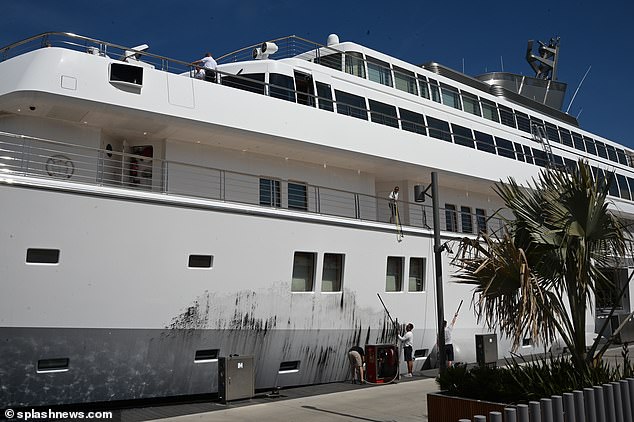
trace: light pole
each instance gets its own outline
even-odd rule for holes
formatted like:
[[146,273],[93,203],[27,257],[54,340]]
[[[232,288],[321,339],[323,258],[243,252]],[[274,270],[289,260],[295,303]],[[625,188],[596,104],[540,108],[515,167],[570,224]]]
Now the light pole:
[[445,248],[445,245],[441,245],[440,230],[440,222],[438,198],[438,178],[436,172],[431,172],[431,185],[426,187],[424,191],[420,192],[420,186],[415,186],[415,200],[419,202],[425,202],[425,195],[429,196],[428,191],[431,187],[432,208],[433,214],[434,246],[434,254],[436,281],[435,285],[437,298],[438,345],[439,367],[440,373],[447,369],[445,346],[444,325],[444,303],[443,292],[442,269],[442,252]]

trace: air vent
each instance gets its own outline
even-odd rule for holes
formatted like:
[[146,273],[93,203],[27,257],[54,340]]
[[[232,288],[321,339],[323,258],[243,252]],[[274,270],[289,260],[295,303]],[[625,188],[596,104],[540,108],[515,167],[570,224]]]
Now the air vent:
[[219,354],[219,349],[206,349],[202,350],[197,350],[195,354],[195,358],[194,363],[202,363],[217,362]]
[[299,372],[300,361],[287,361],[281,363],[278,372],[280,374],[292,373],[296,373]]
[[213,264],[213,255],[189,255],[189,259],[188,266],[190,268],[212,268]]
[[59,264],[60,249],[50,249],[28,248],[26,255],[26,263],[41,264]]
[[69,370],[69,358],[54,358],[52,359],[46,359],[38,360],[37,367],[37,373],[44,373],[65,372]]

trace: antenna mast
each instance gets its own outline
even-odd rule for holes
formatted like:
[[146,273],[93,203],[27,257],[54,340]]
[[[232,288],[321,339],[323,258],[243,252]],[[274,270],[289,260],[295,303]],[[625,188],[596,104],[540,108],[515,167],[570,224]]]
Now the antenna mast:
[[590,65],[583,77],[579,85],[575,91],[569,105],[566,110],[566,113],[568,113],[573,102],[577,94],[581,87],[581,86],[588,74],[591,69],[591,65]]

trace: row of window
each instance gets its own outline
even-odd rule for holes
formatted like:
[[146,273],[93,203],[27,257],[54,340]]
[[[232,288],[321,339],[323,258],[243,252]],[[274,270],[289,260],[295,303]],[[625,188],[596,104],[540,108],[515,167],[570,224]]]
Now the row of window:
[[[60,258],[60,249],[38,248],[28,248],[26,254],[26,263],[31,264],[45,264],[52,265],[59,264]],[[213,255],[190,254],[188,260],[188,268],[213,268]]]
[[[556,166],[572,168],[576,165],[575,161],[555,154],[549,156],[544,150],[490,135],[456,124],[370,99],[368,101],[369,109],[366,108],[366,98],[335,89],[335,100],[333,100],[332,93],[329,85],[316,82],[318,93],[319,108],[335,112],[334,102],[338,113],[424,135],[509,158],[544,167],[551,163]],[[530,125],[539,124],[544,136],[562,143],[604,158],[627,165],[628,161],[625,151],[567,130],[553,126],[540,120],[518,114],[513,114],[511,109],[499,105],[503,123],[513,121],[517,115],[520,129],[530,132]],[[305,210],[305,186],[300,184],[291,184],[289,195],[291,208]],[[272,186],[261,190],[271,192],[268,196],[270,199],[263,200],[261,205],[273,205],[279,203],[279,190]],[[264,74],[259,74],[258,80],[264,80]],[[259,90],[264,94],[264,87],[260,85]],[[612,192],[620,192],[617,188]],[[292,199],[298,197],[297,202]],[[629,194],[621,197],[627,198]],[[248,77],[255,75],[244,75]]]
[[[468,234],[474,234],[474,216],[476,233],[487,233],[487,221],[486,210],[478,208],[476,208],[475,217],[472,213],[471,207],[465,206],[460,206],[460,219],[458,216],[456,205],[452,204],[445,204],[445,227],[447,231],[456,232],[460,232]],[[458,226],[458,221],[460,221],[460,230]]]
[[[367,78],[366,75],[363,54],[358,52],[346,52],[345,54],[337,53],[316,58],[315,62],[325,66],[404,91],[448,106],[532,134],[532,127],[536,126],[545,128],[545,136],[549,141],[559,143],[620,164],[634,166],[634,160],[625,150],[568,130],[513,109],[479,97],[471,93],[460,90],[452,86],[395,66],[391,67],[389,63],[367,56]],[[345,57],[342,69],[342,55]]]
[[[544,150],[481,132],[456,124],[401,108],[397,108],[375,100],[368,100],[369,110],[365,108],[365,98],[335,89],[335,95],[338,113],[366,120],[370,118],[373,122],[432,137],[489,153],[543,167],[548,166],[550,162],[557,167],[576,168],[576,161],[554,154],[548,155]],[[573,143],[577,149],[602,157],[607,157],[616,162],[627,165],[625,151],[580,135],[561,128],[553,132],[554,126],[540,122],[541,128],[545,127],[545,133],[548,138],[554,140],[554,133],[561,133],[562,143],[569,145],[569,141]],[[634,197],[623,175],[617,174],[610,186],[610,195],[627,199]],[[298,198],[291,203],[295,209],[306,210],[305,200],[306,186],[299,184],[292,184],[292,189],[289,184],[289,199]],[[323,89],[322,94],[327,96],[327,103],[321,107],[334,112],[333,102],[328,85],[328,90]],[[600,180],[605,179],[604,170],[593,167],[593,175]],[[264,205],[272,205],[271,200],[260,201]],[[532,122],[527,121],[525,125],[537,124],[534,118]],[[276,191],[273,185],[268,191]],[[526,129],[531,126],[522,126],[522,130]],[[279,182],[274,182],[278,184],[277,191],[279,195]]]
[[[293,292],[313,292],[315,288],[317,253],[313,252],[294,252],[291,290]],[[321,292],[341,292],[343,287],[345,254],[325,253],[323,257],[323,263],[321,283]],[[397,257],[391,256],[387,258],[386,271],[386,292],[403,292],[403,276],[405,272],[405,257]],[[409,260],[409,276],[407,288],[407,292],[420,292],[425,291],[425,258],[412,256]]]

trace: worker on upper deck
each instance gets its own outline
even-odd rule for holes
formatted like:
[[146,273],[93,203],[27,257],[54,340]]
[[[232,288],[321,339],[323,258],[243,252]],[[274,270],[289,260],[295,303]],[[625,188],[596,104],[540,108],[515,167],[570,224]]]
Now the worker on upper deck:
[[[207,52],[205,56],[201,59],[191,63],[199,70],[195,74],[196,79],[203,79],[211,82],[215,81],[216,77],[216,73],[217,63],[210,52]],[[198,64],[202,64],[202,68],[199,67]]]

